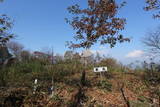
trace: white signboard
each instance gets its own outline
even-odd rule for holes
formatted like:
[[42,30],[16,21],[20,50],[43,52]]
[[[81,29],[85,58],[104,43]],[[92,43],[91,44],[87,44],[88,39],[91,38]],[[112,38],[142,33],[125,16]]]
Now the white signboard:
[[107,72],[107,67],[95,67],[94,70],[94,72]]

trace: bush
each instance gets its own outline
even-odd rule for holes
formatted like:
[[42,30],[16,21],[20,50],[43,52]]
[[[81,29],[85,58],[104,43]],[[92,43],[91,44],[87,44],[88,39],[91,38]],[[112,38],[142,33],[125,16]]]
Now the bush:
[[47,60],[45,63],[45,60],[35,59],[31,58],[33,59],[31,59],[27,61],[23,61],[15,63],[8,67],[6,67],[2,70],[0,72],[0,84],[2,85],[6,85],[8,84],[10,86],[20,85],[24,85],[31,86],[30,84],[32,84],[34,80],[34,79],[38,79],[40,81],[52,81],[52,77],[53,78],[55,82],[60,82],[65,81],[64,78],[64,77],[69,76],[82,71],[83,65],[78,62],[75,63],[74,61],[69,62],[63,61],[61,63],[53,64],[49,64]]
[[103,81],[99,81],[99,83],[97,84],[99,88],[109,91],[112,91],[112,84],[105,80],[101,80]]
[[105,66],[107,65],[109,67],[119,67],[119,64],[118,64],[116,59],[112,58],[107,58],[103,59],[100,63],[100,65]]
[[120,71],[121,69],[121,65],[117,63],[117,60],[113,58],[105,58],[97,65],[100,66],[107,66],[108,70],[109,71],[113,72],[114,71]]
[[6,86],[7,82],[7,72],[5,70],[1,69],[0,70],[0,87]]

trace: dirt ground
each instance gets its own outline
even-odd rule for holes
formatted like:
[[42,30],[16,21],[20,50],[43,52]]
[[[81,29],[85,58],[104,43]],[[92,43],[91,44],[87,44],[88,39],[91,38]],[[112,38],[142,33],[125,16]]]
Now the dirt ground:
[[[77,84],[80,84],[80,80],[81,74],[75,74],[71,76],[64,79],[64,81],[55,83],[55,87],[53,97],[49,93],[48,95],[47,89],[40,89],[35,93],[37,94],[33,94],[33,89],[30,87],[1,87],[0,90],[0,107],[75,107],[73,106],[82,107],[127,107],[127,102],[126,104],[125,98],[129,103],[131,107],[159,107],[159,100],[156,96],[156,94],[154,98],[153,95],[150,89],[144,82],[141,77],[141,75],[138,75],[134,73],[117,73],[119,72],[105,74],[101,76],[92,72],[93,71],[87,71],[86,74],[86,85],[82,87]],[[102,87],[98,85],[101,81],[106,81],[100,85],[102,85]],[[122,95],[121,88],[123,88],[123,93]]]

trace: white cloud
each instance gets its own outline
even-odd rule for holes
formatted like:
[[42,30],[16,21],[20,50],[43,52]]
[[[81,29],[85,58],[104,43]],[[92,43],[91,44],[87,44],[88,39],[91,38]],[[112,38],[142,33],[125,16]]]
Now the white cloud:
[[135,58],[140,57],[145,53],[141,50],[135,50],[131,52],[130,52],[125,56],[128,58]]

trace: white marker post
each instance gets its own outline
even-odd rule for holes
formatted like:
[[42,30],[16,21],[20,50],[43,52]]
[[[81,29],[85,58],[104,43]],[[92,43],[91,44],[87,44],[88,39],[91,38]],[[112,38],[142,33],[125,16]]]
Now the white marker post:
[[108,71],[107,67],[94,67],[94,68],[93,72],[98,73],[96,72],[100,73],[101,83],[102,81],[102,72],[107,72]]
[[50,87],[51,93],[50,97],[51,99],[54,95],[54,87],[53,76],[52,78],[52,84],[51,89]]
[[38,80],[39,79],[35,79],[34,84],[33,94],[35,94],[37,90],[38,84],[37,86]]

